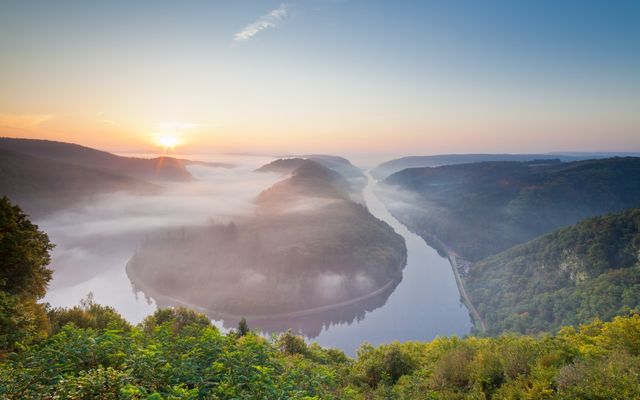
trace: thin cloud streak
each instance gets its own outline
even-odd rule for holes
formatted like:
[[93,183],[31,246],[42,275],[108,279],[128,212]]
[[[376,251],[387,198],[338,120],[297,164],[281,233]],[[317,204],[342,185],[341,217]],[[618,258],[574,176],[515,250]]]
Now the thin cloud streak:
[[236,46],[247,41],[260,32],[264,30],[277,27],[277,23],[286,17],[288,13],[287,6],[282,3],[279,7],[264,15],[254,22],[248,25],[243,29],[235,34],[231,44],[232,46]]
[[0,113],[0,125],[9,127],[13,128],[24,129],[29,129],[34,128],[46,122],[56,118],[58,116],[55,114],[18,114]]

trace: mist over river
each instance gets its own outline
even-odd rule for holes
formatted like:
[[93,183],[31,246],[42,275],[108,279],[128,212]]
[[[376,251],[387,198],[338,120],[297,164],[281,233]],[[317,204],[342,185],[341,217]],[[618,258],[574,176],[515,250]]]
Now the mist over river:
[[[277,174],[256,174],[254,169],[273,159],[268,157],[230,156],[213,160],[233,163],[237,167],[229,169],[195,165],[188,167],[197,182],[168,184],[160,196],[140,196],[121,194],[104,196],[71,211],[57,213],[36,221],[56,245],[52,262],[54,276],[45,300],[53,306],[72,306],[89,293],[93,293],[96,302],[113,307],[132,323],[138,323],[160,305],[178,305],[164,299],[153,299],[134,289],[125,272],[125,266],[147,235],[159,229],[206,223],[210,221],[227,223],[236,215],[252,211],[252,198],[283,177]],[[392,216],[374,192],[375,180],[367,173],[368,183],[363,192],[366,206],[374,216],[386,222],[405,239],[408,253],[401,280],[371,299],[321,313],[260,321],[248,320],[250,327],[270,332],[286,331],[289,327],[324,346],[337,347],[352,355],[362,342],[377,344],[400,340],[430,340],[437,336],[468,333],[472,325],[467,310],[462,304],[449,262]],[[226,329],[234,327],[237,321],[233,318],[224,318],[208,311],[217,326]]]

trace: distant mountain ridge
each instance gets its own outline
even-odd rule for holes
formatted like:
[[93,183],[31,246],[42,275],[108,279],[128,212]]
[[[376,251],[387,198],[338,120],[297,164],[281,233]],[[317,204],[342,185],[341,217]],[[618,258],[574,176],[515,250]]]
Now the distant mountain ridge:
[[270,172],[289,173],[299,166],[300,166],[303,160],[310,160],[338,173],[346,179],[353,181],[358,180],[364,180],[365,176],[361,169],[353,165],[350,161],[343,157],[328,155],[317,155],[307,155],[282,157],[257,169],[258,172]]
[[190,161],[177,159],[172,157],[159,157],[152,159],[146,159],[120,156],[107,152],[75,144],[46,140],[7,138],[0,138],[0,148],[37,157],[103,170],[147,180],[190,181],[192,177],[185,167]]
[[617,156],[640,156],[640,153],[619,152],[603,153],[559,152],[554,153],[526,154],[447,154],[423,156],[407,156],[387,161],[380,164],[372,170],[372,174],[376,179],[381,180],[395,173],[407,168],[432,167],[457,164],[461,164],[494,161],[516,161],[521,162],[548,159],[555,159],[563,162],[567,162],[601,158],[609,158]]
[[168,182],[187,182],[193,179],[186,166],[190,164],[229,168],[232,164],[220,163],[200,162],[169,157],[159,157],[152,159],[125,157],[75,144],[45,140],[25,139],[0,137],[0,196],[5,195],[19,204],[32,215],[39,216],[74,205],[95,195],[117,191],[125,191],[139,193],[150,193],[161,189],[158,185]]
[[0,196],[6,196],[18,204],[31,215],[40,216],[56,210],[68,207],[83,199],[88,199],[92,196],[103,193],[117,191],[126,191],[138,193],[152,193],[160,189],[158,186],[131,177],[115,174],[110,172],[28,155],[6,150],[0,148]]
[[303,196],[312,194],[316,197],[322,197],[349,200],[348,192],[352,190],[352,188],[348,181],[339,173],[327,168],[312,160],[295,158],[297,159],[280,159],[266,165],[257,170],[258,171],[287,169],[291,168],[290,177],[275,184],[261,193],[255,201],[260,204],[277,204],[282,202],[286,202],[286,197],[297,196]]
[[325,155],[311,155],[307,156],[281,158],[267,164],[257,169],[256,172],[274,172],[284,174],[292,174],[298,168],[311,162],[323,167],[327,170],[335,173],[332,179],[341,181],[339,185],[341,189],[349,193],[352,199],[362,204],[363,202],[361,191],[366,184],[366,178],[361,169],[357,168],[348,160],[342,157]]

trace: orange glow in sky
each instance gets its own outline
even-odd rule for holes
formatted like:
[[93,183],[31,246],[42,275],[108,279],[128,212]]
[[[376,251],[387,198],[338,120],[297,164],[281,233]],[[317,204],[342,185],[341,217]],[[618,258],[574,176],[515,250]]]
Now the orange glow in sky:
[[177,137],[172,135],[160,135],[155,138],[155,142],[157,145],[161,147],[165,150],[175,150],[176,147],[181,144],[181,140]]
[[179,147],[181,153],[247,152],[269,154],[333,153],[343,155],[354,154],[520,153],[566,151],[640,151],[640,61],[638,4],[579,4],[584,13],[577,19],[575,7],[568,4],[548,6],[545,2],[469,2],[462,8],[443,2],[413,2],[400,6],[395,2],[303,2],[267,4],[263,2],[113,2],[6,2],[0,6],[0,136],[35,138],[72,142],[114,152],[161,152]]

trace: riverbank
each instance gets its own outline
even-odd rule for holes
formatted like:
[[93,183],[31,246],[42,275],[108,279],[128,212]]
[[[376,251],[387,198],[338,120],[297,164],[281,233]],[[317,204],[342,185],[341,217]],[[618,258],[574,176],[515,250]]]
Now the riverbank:
[[474,321],[474,325],[484,334],[487,330],[486,323],[478,312],[466,290],[463,279],[460,272],[461,268],[467,272],[472,263],[465,259],[455,252],[449,246],[433,235],[428,235],[429,240],[425,239],[426,234],[419,234],[426,242],[433,244],[436,249],[445,254],[450,264],[455,277],[456,283],[461,296]]

